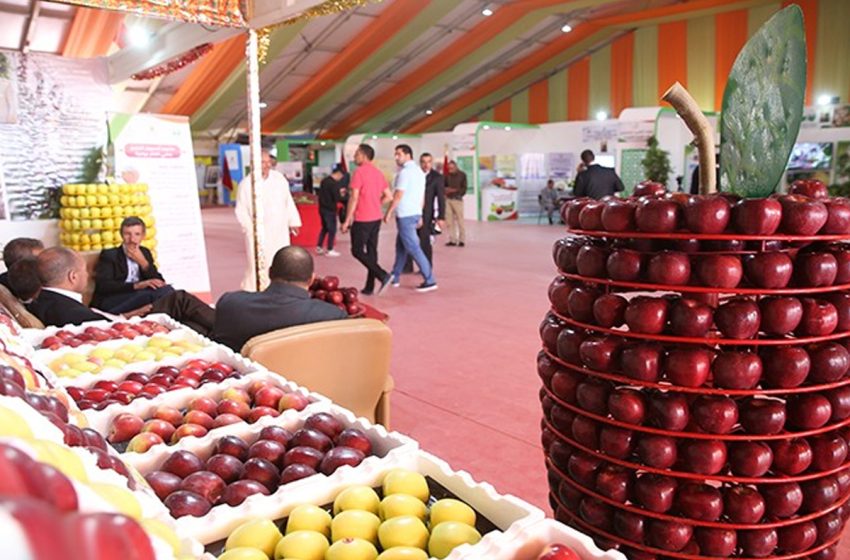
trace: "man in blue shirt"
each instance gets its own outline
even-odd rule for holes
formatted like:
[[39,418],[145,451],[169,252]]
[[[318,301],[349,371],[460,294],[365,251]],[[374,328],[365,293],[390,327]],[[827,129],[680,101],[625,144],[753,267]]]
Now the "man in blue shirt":
[[401,169],[396,177],[392,201],[384,217],[384,222],[388,223],[393,213],[396,213],[397,228],[396,253],[395,263],[391,275],[392,286],[398,286],[400,277],[408,255],[412,256],[425,280],[417,287],[417,291],[424,292],[436,290],[437,284],[432,272],[432,267],[421,247],[416,229],[421,225],[426,182],[425,174],[413,160],[412,148],[404,143],[395,147],[395,160]]

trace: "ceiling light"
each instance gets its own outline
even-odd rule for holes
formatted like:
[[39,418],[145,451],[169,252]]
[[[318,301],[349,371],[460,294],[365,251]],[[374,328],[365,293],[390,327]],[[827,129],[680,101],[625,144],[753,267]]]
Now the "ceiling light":
[[484,15],[486,17],[493,15],[494,11],[488,6],[482,10],[482,15]]
[[564,33],[568,33],[572,31],[574,29],[568,24],[566,24],[561,27],[561,31]]
[[132,25],[127,28],[127,35],[126,37],[129,43],[135,47],[145,47],[150,43],[151,37],[151,33],[141,25]]
[[596,113],[596,119],[600,121],[605,121],[608,117],[608,116],[607,112],[601,110]]
[[431,115],[433,114],[433,110],[429,109],[428,108],[425,112],[425,114],[430,116]]
[[261,101],[260,103],[259,101],[258,107],[261,109],[267,108],[268,104],[265,102]]
[[818,105],[822,106],[829,105],[833,103],[834,97],[830,94],[821,94],[817,99]]
[[321,141],[320,144],[321,146],[325,146],[326,145],[326,141]]

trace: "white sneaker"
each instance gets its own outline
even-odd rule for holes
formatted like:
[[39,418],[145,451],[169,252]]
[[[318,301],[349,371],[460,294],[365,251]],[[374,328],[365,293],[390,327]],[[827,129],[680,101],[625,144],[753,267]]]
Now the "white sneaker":
[[316,253],[317,255],[321,255],[324,254],[324,249],[321,247],[317,247],[316,249]]
[[330,250],[325,253],[327,257],[339,257],[341,254],[338,252],[334,250]]

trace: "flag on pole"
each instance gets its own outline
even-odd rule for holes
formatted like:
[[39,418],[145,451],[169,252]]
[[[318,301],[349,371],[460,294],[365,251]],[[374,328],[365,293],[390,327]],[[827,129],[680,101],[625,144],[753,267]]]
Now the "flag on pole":
[[227,189],[232,192],[233,190],[233,183],[226,157],[223,158],[221,182],[223,186]]

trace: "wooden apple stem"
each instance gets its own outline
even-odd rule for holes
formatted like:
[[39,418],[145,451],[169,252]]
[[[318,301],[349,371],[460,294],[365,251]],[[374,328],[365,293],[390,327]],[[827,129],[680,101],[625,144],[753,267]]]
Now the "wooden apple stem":
[[714,131],[711,125],[692,96],[680,83],[676,82],[663,94],[662,99],[670,103],[684,121],[686,125],[695,137],[695,142],[698,148],[700,175],[700,194],[710,194],[716,192],[716,161],[714,135]]

